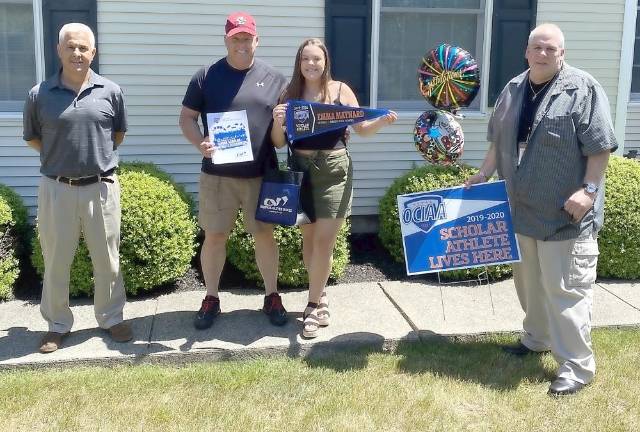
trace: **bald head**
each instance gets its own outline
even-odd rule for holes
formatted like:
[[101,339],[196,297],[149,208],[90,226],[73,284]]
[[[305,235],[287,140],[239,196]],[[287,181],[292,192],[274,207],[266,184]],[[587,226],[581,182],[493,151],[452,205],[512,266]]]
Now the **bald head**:
[[562,67],[564,59],[564,35],[558,26],[554,24],[546,23],[535,28],[530,34],[525,55],[530,68],[529,73],[529,78],[533,83],[537,84],[546,82],[554,77],[559,72]]
[[531,32],[528,39],[528,44],[530,44],[535,37],[540,36],[545,36],[557,40],[559,47],[564,49],[565,42],[564,35],[560,28],[555,24],[549,23],[545,23],[538,26],[533,30]]

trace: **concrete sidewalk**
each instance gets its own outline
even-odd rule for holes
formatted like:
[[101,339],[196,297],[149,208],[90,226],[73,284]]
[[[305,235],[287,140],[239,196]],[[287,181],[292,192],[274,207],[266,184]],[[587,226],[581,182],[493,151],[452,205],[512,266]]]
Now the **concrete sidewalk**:
[[[513,332],[521,330],[523,315],[518,302],[512,279],[487,286],[444,285],[422,282],[373,282],[332,286],[327,288],[332,316],[332,325],[322,329],[318,338],[311,340],[300,338],[301,313],[306,303],[306,291],[289,291],[282,294],[284,304],[290,315],[290,322],[284,327],[272,327],[261,310],[264,292],[256,290],[233,290],[220,292],[222,314],[210,329],[202,331],[195,330],[192,324],[194,313],[199,308],[204,292],[185,292],[160,296],[156,298],[129,302],[125,309],[125,317],[133,326],[134,342],[124,344],[113,343],[105,331],[96,328],[92,304],[89,300],[72,302],[75,321],[72,333],[64,340],[64,347],[53,354],[38,354],[39,342],[47,327],[39,312],[39,304],[22,301],[13,301],[0,304],[0,368],[31,367],[69,363],[96,364],[235,359],[274,354],[301,356],[331,353],[342,349],[363,346],[378,350],[392,349],[399,341],[424,339],[436,335],[469,335],[493,332]],[[640,282],[599,281],[595,286],[593,326],[636,326],[640,324]]]

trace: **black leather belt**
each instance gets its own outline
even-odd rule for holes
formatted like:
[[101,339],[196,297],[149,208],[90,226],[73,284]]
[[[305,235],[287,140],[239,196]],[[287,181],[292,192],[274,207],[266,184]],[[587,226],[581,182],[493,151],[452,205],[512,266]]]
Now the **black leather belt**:
[[46,175],[49,178],[59,182],[74,186],[81,186],[88,185],[96,183],[100,181],[111,183],[113,183],[113,179],[108,177],[113,174],[114,170],[113,169],[99,175],[90,176],[86,177],[72,178],[60,176]]

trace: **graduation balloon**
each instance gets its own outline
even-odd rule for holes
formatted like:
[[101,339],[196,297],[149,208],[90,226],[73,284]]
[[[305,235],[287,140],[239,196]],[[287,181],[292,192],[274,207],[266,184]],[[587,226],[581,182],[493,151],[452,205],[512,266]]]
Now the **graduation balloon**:
[[477,63],[469,53],[462,48],[446,44],[442,44],[427,53],[423,58],[418,73],[419,91],[435,108],[451,110],[469,106],[477,94],[480,86],[480,75]]
[[462,129],[460,125],[451,113],[440,110],[431,110],[423,113],[416,121],[414,132],[414,139],[417,150],[421,153],[424,159],[435,165],[451,165],[463,154],[464,137]]

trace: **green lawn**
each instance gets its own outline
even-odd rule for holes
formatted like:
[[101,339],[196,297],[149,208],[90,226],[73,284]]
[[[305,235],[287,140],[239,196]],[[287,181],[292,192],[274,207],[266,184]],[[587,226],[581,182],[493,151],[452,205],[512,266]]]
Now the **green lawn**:
[[274,358],[240,362],[224,362],[176,367],[156,365],[52,369],[48,370],[0,372],[0,431],[80,431],[333,431],[530,431],[640,431],[640,329],[596,330],[593,335],[599,369],[595,381],[579,395],[557,399],[547,396],[546,391],[556,365],[551,355],[518,359],[504,355],[495,343],[514,342],[514,336],[494,336],[466,341],[433,340],[427,343],[401,345],[393,355],[360,351],[328,358],[313,360]]

